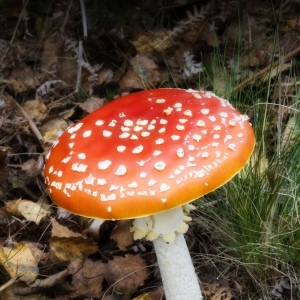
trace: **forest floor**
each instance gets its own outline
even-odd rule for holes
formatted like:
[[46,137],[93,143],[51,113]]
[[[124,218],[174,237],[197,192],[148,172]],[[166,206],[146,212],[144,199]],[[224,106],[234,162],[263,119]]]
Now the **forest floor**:
[[[150,299],[154,300],[163,299],[163,291],[152,243],[145,241],[134,241],[130,232],[131,221],[105,222],[96,234],[89,229],[92,220],[71,214],[58,208],[50,199],[44,180],[43,168],[46,154],[60,134],[75,122],[114,99],[126,94],[150,88],[169,87],[192,88],[196,90],[210,90],[234,103],[250,90],[256,91],[263,86],[265,93],[265,102],[273,103],[267,123],[276,128],[279,107],[283,97],[285,106],[281,111],[281,119],[287,124],[294,96],[299,94],[297,73],[290,69],[299,70],[300,44],[300,1],[259,0],[247,1],[191,1],[187,0],[161,1],[6,1],[0,1],[0,190],[0,295],[1,299]],[[255,299],[298,299],[293,293],[290,280],[276,275],[263,290],[263,295],[256,291],[257,283],[242,267],[229,268],[230,263],[221,261],[218,240],[211,231],[199,222],[206,214],[200,208],[195,214],[186,238],[195,262],[205,300]],[[237,108],[249,115],[251,122],[255,119],[253,106],[256,102],[248,99]],[[199,258],[203,252],[208,257],[216,257],[215,263],[206,264]],[[278,127],[275,134],[269,133],[267,138],[273,150]]]

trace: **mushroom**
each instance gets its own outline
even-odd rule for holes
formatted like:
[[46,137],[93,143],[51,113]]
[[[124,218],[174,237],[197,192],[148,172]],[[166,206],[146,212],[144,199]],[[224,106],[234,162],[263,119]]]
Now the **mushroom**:
[[109,220],[134,219],[132,230],[136,239],[144,237],[153,241],[167,299],[202,299],[200,288],[190,255],[183,234],[189,229],[186,223],[192,219],[187,214],[195,207],[190,202],[218,188],[228,181],[245,165],[253,150],[255,142],[253,130],[246,116],[242,115],[226,100],[220,98],[210,92],[176,89],[156,89],[129,94],[113,101],[92,113],[66,130],[54,144],[47,156],[45,167],[45,181],[48,186],[50,196],[56,204],[78,215]]

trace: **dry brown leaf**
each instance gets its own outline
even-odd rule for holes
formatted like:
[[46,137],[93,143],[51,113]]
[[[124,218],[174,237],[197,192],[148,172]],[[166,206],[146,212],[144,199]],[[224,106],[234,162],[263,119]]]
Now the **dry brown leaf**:
[[107,265],[99,261],[93,261],[89,259],[82,259],[78,258],[73,260],[68,267],[69,273],[73,275],[72,278],[71,285],[74,291],[70,293],[69,292],[68,297],[75,298],[79,297],[92,298],[99,298],[103,295],[102,288],[102,283],[104,278],[104,274],[107,269]]
[[151,31],[142,34],[137,40],[133,41],[132,42],[138,52],[150,51],[154,49],[160,51],[166,50],[168,48],[172,46],[174,42],[172,38],[169,34],[169,32],[164,29],[156,29],[156,30],[149,32]]
[[153,52],[143,52],[138,54],[133,58],[131,59],[131,63],[127,72],[121,79],[119,83],[121,91],[128,91],[147,88],[153,87],[152,88],[156,86],[162,82],[167,79],[166,71],[160,68],[156,63],[154,59],[156,54]]
[[116,256],[113,260],[108,262],[108,269],[105,274],[105,278],[109,284],[113,285],[116,290],[121,293],[128,293],[132,292],[137,289],[141,285],[142,285],[144,281],[149,275],[149,271],[145,262],[139,255],[129,255],[125,257]]
[[52,221],[52,236],[50,240],[50,252],[52,261],[71,261],[75,259],[75,258],[79,258],[84,257],[97,252],[98,248],[95,242],[91,239],[84,237],[80,233],[76,233],[70,230],[66,227],[61,225],[54,219]]
[[97,109],[101,107],[109,101],[105,98],[90,97],[85,101],[82,103],[75,103],[81,108],[89,113],[90,113]]
[[65,120],[62,118],[54,118],[56,119],[52,119],[46,122],[42,125],[39,128],[44,138],[44,142],[53,144],[52,143],[57,140],[57,139],[69,126],[69,125],[66,120]]
[[43,209],[40,204],[36,203],[32,201],[23,199],[18,199],[20,200],[10,200],[6,202],[6,204],[5,208],[7,212],[16,216],[20,217],[24,217],[27,221],[31,221],[36,223],[38,225],[41,221],[41,219],[48,215],[49,212]]
[[39,83],[33,71],[28,65],[23,62],[20,62],[11,72],[11,73],[8,79],[9,83],[9,87],[13,92],[18,93],[26,91],[29,89],[33,89],[37,87]]
[[130,232],[130,228],[132,225],[132,220],[119,220],[116,225],[116,226],[113,230],[110,236],[110,238],[116,241],[117,243],[117,245],[120,250],[126,250],[128,246],[130,246],[134,241],[132,232]]
[[28,284],[34,281],[39,274],[38,263],[31,250],[29,246],[24,243],[20,243],[14,242],[8,247],[0,247],[0,261],[3,266],[12,278],[17,275],[21,275],[20,280],[24,281]]
[[47,108],[43,102],[37,99],[35,100],[26,101],[22,106],[24,109],[32,119],[36,122],[38,122],[42,120],[45,116],[47,112]]

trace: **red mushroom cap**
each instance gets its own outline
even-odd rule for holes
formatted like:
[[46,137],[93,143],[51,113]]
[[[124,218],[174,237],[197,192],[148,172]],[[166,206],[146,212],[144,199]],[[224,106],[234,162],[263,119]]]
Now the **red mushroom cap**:
[[228,181],[245,165],[253,150],[255,142],[253,130],[246,117],[242,115],[226,100],[220,98],[211,93],[177,89],[157,89],[130,94],[113,101],[92,113],[66,130],[54,144],[48,155],[45,167],[45,179],[49,189],[50,195],[54,202],[65,209],[77,214],[95,218],[112,219],[134,218],[153,214],[185,204],[216,189]]

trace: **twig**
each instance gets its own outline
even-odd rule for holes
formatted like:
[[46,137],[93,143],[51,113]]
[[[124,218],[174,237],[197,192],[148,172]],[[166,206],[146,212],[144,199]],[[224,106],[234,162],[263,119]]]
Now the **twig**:
[[70,0],[69,5],[67,9],[67,12],[66,12],[64,20],[60,30],[60,33],[63,34],[64,29],[69,16],[69,15],[73,1],[74,0]]
[[77,74],[76,87],[75,92],[78,93],[80,89],[81,83],[82,66],[82,59],[83,61],[82,54],[82,40],[80,40],[79,43],[78,50],[79,48],[78,53],[78,69]]
[[84,0],[80,0],[81,10],[82,16],[83,32],[84,39],[86,39],[88,35],[87,32],[88,32],[87,29],[87,23],[86,12],[84,2]]
[[[246,79],[242,82],[233,88],[232,92],[231,93],[233,94],[239,91],[243,88],[245,87],[252,82],[256,80],[268,72],[273,68],[279,66],[280,63],[282,63],[282,61],[278,60],[273,65],[271,64],[252,76]],[[299,53],[300,51],[300,47],[297,47],[297,48],[290,52],[283,58],[283,62],[285,62],[289,60]],[[221,96],[224,97],[224,95]]]
[[18,279],[23,275],[19,274],[15,276],[8,281],[4,284],[1,286],[0,287],[0,292],[1,292],[10,286],[17,281],[18,281]]
[[18,111],[27,121],[32,131],[37,138],[43,147],[44,144],[44,140],[43,137],[40,132],[36,125],[32,119],[19,103],[11,96],[8,93],[4,92],[3,93],[4,98],[10,102]]

